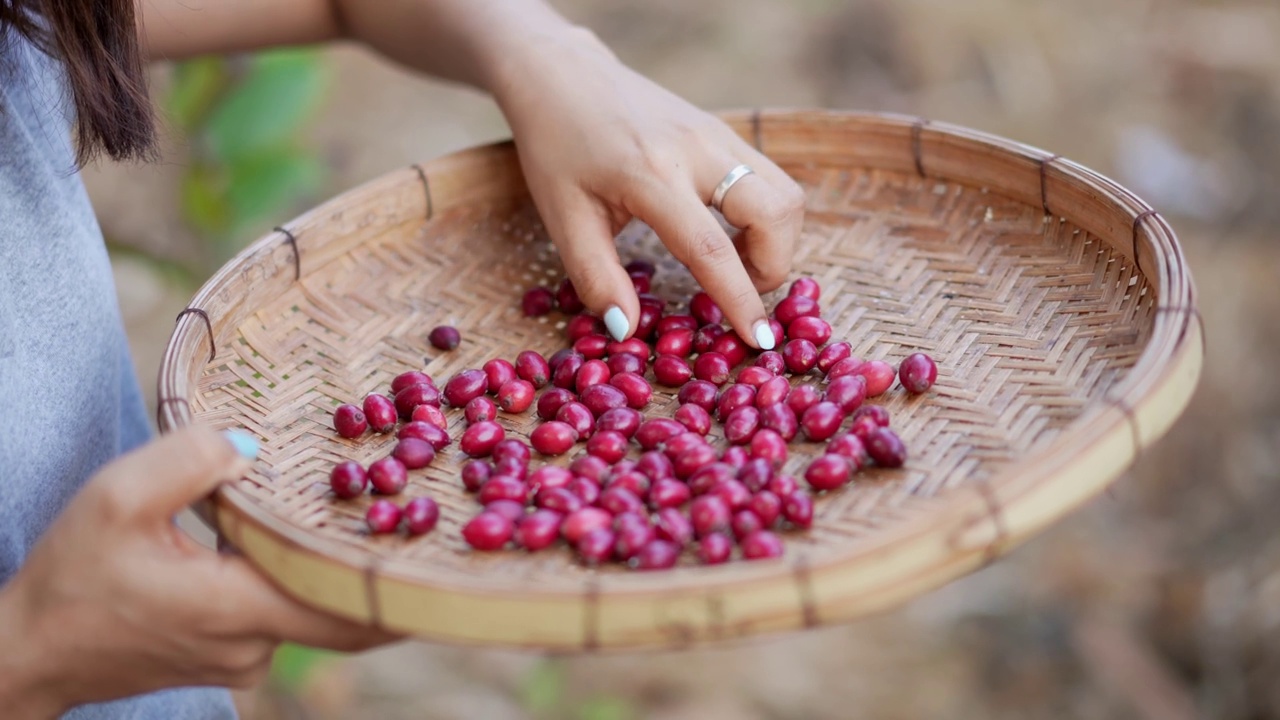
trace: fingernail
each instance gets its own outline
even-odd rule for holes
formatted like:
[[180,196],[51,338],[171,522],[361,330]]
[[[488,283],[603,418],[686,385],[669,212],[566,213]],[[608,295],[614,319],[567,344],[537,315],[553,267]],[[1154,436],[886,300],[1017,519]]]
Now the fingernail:
[[609,334],[617,341],[621,342],[626,336],[629,329],[629,323],[623,311],[618,306],[611,306],[604,314],[603,319]]
[[234,430],[226,430],[222,433],[234,447],[238,453],[243,457],[250,460],[256,459],[259,451],[259,444],[257,440],[251,436],[243,432]]
[[762,350],[772,350],[776,344],[776,339],[772,330],[769,324],[766,320],[761,320],[756,323],[754,329],[754,334],[758,347]]

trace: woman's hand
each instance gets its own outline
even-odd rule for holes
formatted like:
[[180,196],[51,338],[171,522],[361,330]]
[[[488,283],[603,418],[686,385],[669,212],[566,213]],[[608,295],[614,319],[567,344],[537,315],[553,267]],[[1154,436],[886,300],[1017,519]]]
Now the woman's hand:
[[41,539],[15,577],[0,592],[0,706],[20,717],[52,717],[75,705],[179,686],[210,685],[245,687],[258,681],[268,668],[275,646],[284,640],[345,651],[360,650],[395,639],[389,635],[312,610],[287,597],[238,557],[214,553],[191,540],[172,521],[178,511],[212,491],[219,483],[240,477],[250,464],[226,435],[195,427],[174,433],[104,467],[81,491]]
[[[651,226],[674,256],[686,264],[746,342],[770,348],[775,343],[758,293],[776,288],[786,279],[803,218],[803,192],[786,174],[715,118],[625,67],[588,31],[572,26],[543,0],[222,0],[218,2],[151,0],[142,4],[144,43],[153,57],[187,57],[204,52],[250,49],[280,43],[304,43],[344,36],[366,42],[387,57],[432,74],[485,88],[496,97],[513,129],[523,167],[535,201],[583,302],[620,338],[632,335],[639,315],[638,298],[616,255],[613,236],[634,216]],[[725,219],[743,232],[731,240],[706,208],[718,183],[739,163],[754,169],[727,193],[722,208]]]
[[[605,317],[609,332],[619,339],[632,334],[640,312],[637,296],[617,254],[614,235],[635,216],[648,224],[719,305],[739,336],[765,350],[775,345],[759,293],[775,289],[786,279],[803,219],[804,193],[791,178],[718,120],[627,68],[587,31],[574,30],[505,45],[507,56],[493,65],[488,84],[512,126],[524,172],[540,213],[582,300],[590,310]],[[707,208],[715,188],[732,168],[743,162],[755,170],[730,188],[721,207],[727,221],[743,231],[732,240]]]

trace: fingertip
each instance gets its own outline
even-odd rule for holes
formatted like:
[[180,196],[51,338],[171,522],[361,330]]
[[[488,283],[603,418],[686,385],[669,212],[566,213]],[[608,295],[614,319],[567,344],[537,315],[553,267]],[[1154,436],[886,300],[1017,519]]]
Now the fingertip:
[[260,449],[258,441],[253,437],[247,433],[233,429],[229,429],[222,432],[223,436],[232,446],[240,457],[247,460],[256,460]]
[[606,328],[612,338],[616,341],[620,342],[626,339],[630,333],[631,324],[624,311],[618,305],[613,305],[604,313],[603,318]]
[[618,341],[624,340],[632,334],[639,318],[639,299],[630,278],[620,264],[610,258],[598,257],[575,258],[580,266],[585,259],[587,267],[584,272],[581,268],[570,274],[578,276],[573,279],[580,298],[588,310],[602,318],[611,339]]
[[763,351],[773,350],[777,344],[777,340],[769,323],[766,319],[757,320],[754,326],[753,335],[757,348]]
[[[768,350],[777,345],[777,339],[773,334],[761,296],[750,284],[749,278],[744,277],[743,288],[729,299],[722,299],[712,295],[723,311],[730,325],[744,342],[761,350]],[[762,343],[771,343],[772,347],[764,347]],[[765,326],[762,333],[761,325]]]
[[568,217],[555,237],[565,267],[584,306],[591,312],[602,318],[611,337],[621,341],[630,335],[637,324],[639,316],[639,300],[630,276],[621,264],[607,218],[590,209],[583,209]]

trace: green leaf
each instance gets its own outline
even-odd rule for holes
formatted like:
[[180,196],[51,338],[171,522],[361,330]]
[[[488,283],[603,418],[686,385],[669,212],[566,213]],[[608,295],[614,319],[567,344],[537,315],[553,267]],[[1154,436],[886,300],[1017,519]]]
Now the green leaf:
[[604,696],[592,699],[584,703],[579,710],[579,720],[630,720],[634,715],[630,706],[624,699]]
[[229,166],[229,185],[226,199],[231,212],[230,231],[235,234],[264,219],[281,214],[292,205],[317,191],[324,173],[323,163],[316,157],[300,149],[286,148],[241,158]]
[[230,209],[227,203],[225,188],[225,177],[215,169],[194,165],[182,178],[181,191],[181,203],[183,218],[196,231],[207,238],[220,235],[226,231],[230,223]]
[[532,715],[546,715],[559,706],[563,692],[564,670],[561,664],[552,660],[546,660],[535,666],[524,680],[522,691],[524,708]]
[[210,115],[206,130],[209,148],[215,156],[227,161],[244,158],[258,152],[292,142],[307,119],[316,111],[324,92],[326,76],[322,62],[316,50],[288,49],[258,54],[250,60],[247,73]]
[[209,112],[229,79],[225,60],[218,57],[209,57],[179,63],[175,66],[171,85],[164,104],[167,113],[175,125],[185,133],[191,136]]
[[270,672],[272,680],[287,689],[296,690],[305,685],[318,665],[334,657],[335,654],[327,651],[286,643],[279,646],[274,655]]

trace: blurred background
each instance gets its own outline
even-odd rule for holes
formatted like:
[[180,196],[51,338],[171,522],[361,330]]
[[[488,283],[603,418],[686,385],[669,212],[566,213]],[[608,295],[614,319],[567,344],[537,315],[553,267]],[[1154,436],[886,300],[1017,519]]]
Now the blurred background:
[[[246,697],[249,718],[572,718],[585,720],[767,718],[1280,718],[1280,383],[1270,361],[1280,350],[1280,5],[1273,0],[811,0],[648,0],[642,3],[565,0],[556,3],[569,17],[596,30],[626,62],[703,107],[817,106],[895,111],[963,124],[1045,148],[1113,176],[1158,208],[1179,232],[1199,287],[1210,348],[1203,379],[1185,418],[1108,493],[994,565],[897,610],[853,625],[691,653],[563,658],[409,643],[350,659],[286,646],[267,685]],[[388,170],[507,135],[502,116],[484,96],[407,74],[352,46],[205,61],[156,68],[154,82],[168,122],[165,163],[150,167],[95,167],[86,178],[111,249],[139,375],[149,394],[174,317],[206,277],[241,246],[310,205]]]

